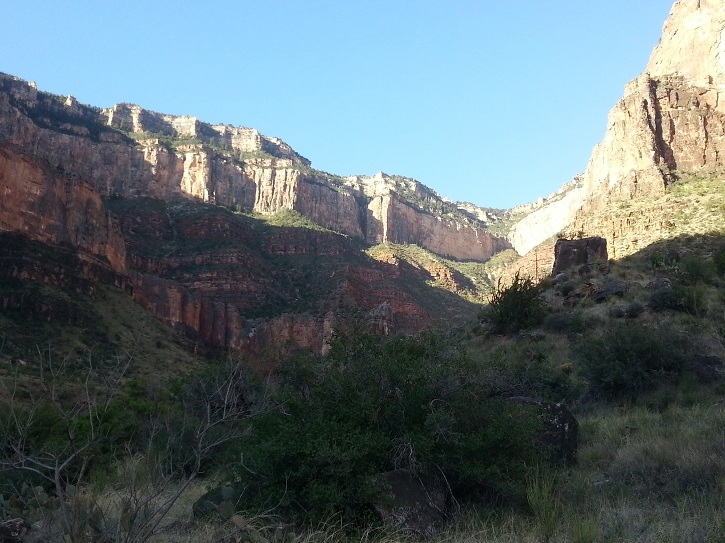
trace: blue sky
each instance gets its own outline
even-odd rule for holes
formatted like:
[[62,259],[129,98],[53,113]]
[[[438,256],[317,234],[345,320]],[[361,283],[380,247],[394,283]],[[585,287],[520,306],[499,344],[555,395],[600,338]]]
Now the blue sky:
[[315,168],[342,175],[372,175],[378,171],[412,177],[452,199],[489,207],[507,208],[543,197],[584,170],[592,149],[605,133],[608,112],[622,96],[624,85],[644,70],[674,0],[439,0],[270,0],[144,1],[130,0],[42,1],[4,2],[0,26],[0,71],[36,82],[40,90],[76,96],[81,102],[102,107],[128,101],[164,113],[195,116],[204,121],[254,127],[265,135],[279,137],[312,161]]

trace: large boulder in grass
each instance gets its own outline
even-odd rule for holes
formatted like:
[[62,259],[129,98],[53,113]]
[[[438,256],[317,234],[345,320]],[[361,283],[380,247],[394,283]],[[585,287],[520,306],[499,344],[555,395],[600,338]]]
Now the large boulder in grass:
[[572,413],[564,404],[538,400],[527,397],[513,397],[508,400],[518,403],[536,406],[539,410],[539,418],[542,423],[542,428],[536,438],[538,445],[545,449],[550,459],[555,462],[561,462],[567,465],[575,464],[579,437],[578,422]]
[[608,281],[603,285],[595,290],[591,294],[591,299],[597,302],[603,301],[613,296],[623,296],[630,288],[628,283],[621,279],[613,279]]
[[382,474],[388,490],[381,497],[378,503],[374,504],[375,509],[385,525],[390,527],[406,535],[425,538],[433,536],[444,523],[447,517],[447,508],[450,501],[448,489],[444,481],[434,477],[417,476],[407,469],[398,469]]
[[567,270],[578,268],[596,263],[606,263],[608,259],[607,244],[606,239],[599,237],[589,237],[585,238],[571,240],[565,239],[558,239],[554,247],[555,258],[552,273],[554,276]]
[[23,519],[19,518],[14,518],[0,521],[0,543],[22,543],[26,540],[30,527],[29,523]]

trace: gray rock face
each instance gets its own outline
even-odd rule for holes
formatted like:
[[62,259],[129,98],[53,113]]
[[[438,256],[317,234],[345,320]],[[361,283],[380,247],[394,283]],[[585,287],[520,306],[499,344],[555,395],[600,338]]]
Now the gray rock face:
[[591,299],[598,302],[605,300],[613,296],[620,296],[626,293],[629,289],[629,285],[626,281],[619,279],[615,279],[608,281],[603,285],[592,292]]

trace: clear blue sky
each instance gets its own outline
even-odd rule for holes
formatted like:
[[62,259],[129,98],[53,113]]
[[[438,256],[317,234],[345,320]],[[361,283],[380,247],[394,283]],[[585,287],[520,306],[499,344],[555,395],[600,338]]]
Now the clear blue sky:
[[279,137],[312,161],[313,167],[340,175],[386,173],[412,176],[447,197],[489,207],[509,208],[547,195],[584,170],[593,146],[604,136],[608,112],[622,96],[624,85],[643,71],[674,0],[331,0],[83,1],[3,1],[0,22],[0,70],[37,83],[40,90],[76,96],[81,102],[102,107],[128,101],[164,113],[195,116],[204,121],[254,127],[265,135]]

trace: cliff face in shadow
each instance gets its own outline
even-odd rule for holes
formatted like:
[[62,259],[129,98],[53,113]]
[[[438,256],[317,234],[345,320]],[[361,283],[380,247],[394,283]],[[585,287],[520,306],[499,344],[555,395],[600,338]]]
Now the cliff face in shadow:
[[[0,235],[3,239],[2,280],[17,284],[47,285],[92,297],[102,283],[118,287],[164,323],[187,336],[204,349],[260,353],[270,349],[323,351],[334,329],[356,321],[368,321],[384,334],[445,325],[449,320],[473,316],[477,307],[445,289],[429,286],[446,273],[416,268],[405,262],[380,262],[365,255],[359,241],[325,229],[275,226],[224,208],[188,199],[104,198],[93,184],[42,159],[26,154],[19,145],[0,143]],[[23,289],[8,288],[2,292],[0,307],[79,324],[89,317],[66,295],[30,295]],[[35,242],[49,248],[38,253]]]

